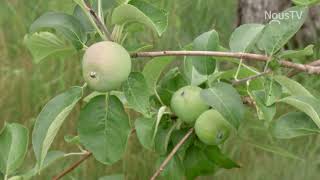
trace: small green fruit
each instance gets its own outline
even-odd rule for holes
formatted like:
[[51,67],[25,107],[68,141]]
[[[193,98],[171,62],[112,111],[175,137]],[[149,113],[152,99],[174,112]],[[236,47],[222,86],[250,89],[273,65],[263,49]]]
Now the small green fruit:
[[105,92],[119,88],[123,82],[127,79],[131,71],[131,59],[129,53],[120,45],[114,42],[108,41],[102,41],[104,42],[99,42],[92,45],[87,49],[84,55],[82,64],[83,76],[85,81],[91,89],[101,92]]
[[171,107],[173,112],[184,122],[189,123],[193,123],[199,116],[201,114],[208,109],[209,109],[209,106],[205,104],[205,102],[201,99],[200,94],[201,88],[194,86],[186,86],[181,88],[173,94],[171,101]]
[[195,123],[195,132],[199,139],[204,143],[208,145],[218,145],[222,143],[229,137],[231,130],[231,126],[228,121],[224,119],[224,117],[217,111],[212,109],[206,111],[202,114],[198,118]]

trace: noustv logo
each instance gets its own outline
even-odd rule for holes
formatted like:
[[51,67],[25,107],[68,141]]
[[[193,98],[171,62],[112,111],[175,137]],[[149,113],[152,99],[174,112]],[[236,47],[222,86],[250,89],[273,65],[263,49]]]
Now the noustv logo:
[[265,19],[268,20],[269,20],[269,24],[274,23],[276,23],[281,24],[281,20],[297,19],[301,19],[303,15],[303,12],[301,11],[289,11],[277,13],[269,11],[265,11]]

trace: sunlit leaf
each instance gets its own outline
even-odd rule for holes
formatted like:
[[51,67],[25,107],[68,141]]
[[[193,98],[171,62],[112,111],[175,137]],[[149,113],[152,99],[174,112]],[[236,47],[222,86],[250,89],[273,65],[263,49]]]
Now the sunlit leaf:
[[75,52],[75,49],[71,46],[66,43],[61,39],[54,34],[49,32],[38,32],[40,33],[35,33],[31,35],[26,35],[24,38],[24,42],[31,53],[32,54],[34,63],[39,63],[44,59],[52,55],[61,56],[69,55]]
[[0,130],[0,171],[6,175],[9,176],[19,168],[23,162],[25,156],[27,151],[28,145],[28,129],[21,125],[19,124],[14,123],[10,124],[5,124],[4,130]]
[[41,169],[43,162],[52,143],[59,130],[67,116],[68,116],[76,104],[82,96],[83,91],[82,87],[73,87],[57,96],[48,102],[42,110],[38,116],[33,130],[32,137],[32,142],[39,169]]
[[125,4],[121,5],[114,9],[112,16],[112,23],[115,24],[124,24],[132,22],[138,22],[144,24],[155,31],[160,37],[166,29],[168,24],[168,14],[167,12],[152,5],[145,1],[141,0],[132,0],[128,3],[130,4]]
[[68,40],[70,40],[77,49],[81,49],[82,48],[84,43],[86,42],[87,38],[86,34],[79,20],[75,18],[76,17],[64,13],[54,12],[49,12],[44,14],[38,18],[31,24],[29,32],[32,33],[45,29],[51,28],[56,30],[63,34]]

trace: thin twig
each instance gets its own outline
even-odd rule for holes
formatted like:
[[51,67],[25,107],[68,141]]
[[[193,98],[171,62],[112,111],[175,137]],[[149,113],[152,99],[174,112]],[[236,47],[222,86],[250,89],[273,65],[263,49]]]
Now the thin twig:
[[92,154],[93,153],[89,152],[85,155],[79,160],[70,166],[62,172],[56,176],[51,179],[54,180],[58,180],[65,176],[67,174],[74,170],[76,168],[83,162],[89,158]]
[[131,57],[135,58],[138,57],[150,57],[169,56],[206,56],[225,57],[237,58],[241,59],[241,58],[249,60],[255,60],[264,62],[268,61],[268,56],[261,55],[257,54],[245,53],[237,52],[233,52],[213,51],[190,51],[182,50],[180,51],[161,51],[139,52],[133,53],[132,52]]
[[95,22],[98,26],[103,32],[103,33],[107,39],[112,40],[110,36],[110,34],[107,28],[97,14],[92,8],[90,4],[91,3],[86,0],[84,0],[84,3],[85,7],[87,10],[91,15],[94,19]]
[[179,142],[173,149],[167,157],[162,163],[155,173],[154,174],[150,179],[150,180],[154,180],[159,176],[166,166],[174,156],[175,154],[179,149],[186,141],[192,134],[194,130],[194,128],[191,128],[187,133]]
[[[263,62],[268,62],[269,58],[268,56],[257,54],[247,53],[237,52],[233,52],[211,51],[187,51],[183,50],[181,51],[162,51],[144,52],[140,52],[132,53],[131,56],[132,58],[143,57],[149,57],[170,56],[209,56],[222,57],[226,57],[242,59],[258,61]],[[282,67],[290,68],[309,73],[310,74],[320,74],[320,67],[309,65],[300,64],[284,60],[279,61],[279,62]]]
[[[292,77],[300,73],[298,72],[300,71],[298,71],[294,69],[290,71],[287,75],[288,77]],[[308,64],[308,65],[315,66],[320,66],[320,60],[315,60],[317,61],[314,61]]]
[[232,85],[238,85],[244,83],[248,81],[253,80],[266,75],[271,73],[273,71],[267,70],[266,72],[262,72],[262,73],[256,75],[250,76],[246,78],[241,79],[232,81]]

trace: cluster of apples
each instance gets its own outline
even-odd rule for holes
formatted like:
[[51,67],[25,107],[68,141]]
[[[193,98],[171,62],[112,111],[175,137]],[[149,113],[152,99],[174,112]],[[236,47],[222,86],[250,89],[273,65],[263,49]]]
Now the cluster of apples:
[[[91,45],[86,51],[83,58],[82,67],[84,79],[90,88],[96,91],[103,92],[114,90],[120,87],[123,82],[126,81],[131,71],[131,59],[129,53],[120,45],[114,42],[108,41],[103,41]],[[222,143],[230,136],[231,126],[227,120],[216,110],[212,109],[201,99],[200,94],[201,88],[196,86],[185,86],[175,92],[171,100],[171,109],[180,120],[187,124],[194,126],[197,137],[204,143],[208,145],[217,145]]]
[[229,137],[231,129],[231,125],[229,123],[219,112],[215,110],[210,108],[201,98],[200,93],[202,89],[196,86],[185,86],[175,92],[171,100],[171,108],[174,113],[184,122],[188,124],[194,125],[195,131],[198,138],[204,143],[208,145],[218,145],[222,143]]

